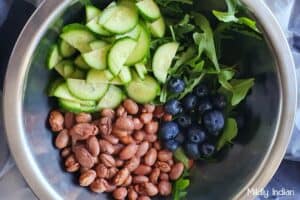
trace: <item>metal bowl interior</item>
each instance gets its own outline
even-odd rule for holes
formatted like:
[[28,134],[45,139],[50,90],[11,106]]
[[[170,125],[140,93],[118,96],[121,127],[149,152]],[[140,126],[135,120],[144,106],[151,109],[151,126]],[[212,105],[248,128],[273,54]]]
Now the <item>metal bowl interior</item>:
[[[223,44],[228,47],[226,62],[230,62],[231,58],[239,58],[239,66],[241,70],[240,77],[255,77],[256,81],[253,89],[241,109],[246,113],[246,128],[240,132],[235,145],[224,156],[220,161],[201,165],[192,171],[192,182],[188,199],[233,199],[252,198],[245,193],[248,187],[263,187],[271,177],[281,160],[289,138],[294,115],[295,97],[293,70],[293,63],[283,36],[278,26],[267,9],[266,14],[270,19],[269,23],[274,24],[275,30],[279,32],[279,39],[283,41],[281,51],[278,45],[274,45],[275,38],[270,36],[270,27],[266,27],[266,22],[261,23],[265,33],[265,40],[241,37]],[[51,0],[42,5],[25,29],[16,47],[12,57],[6,79],[5,96],[5,117],[6,127],[9,143],[19,167],[26,179],[38,196],[42,199],[110,199],[106,194],[94,194],[78,186],[77,177],[64,171],[59,151],[54,148],[53,141],[53,134],[48,130],[47,119],[49,111],[56,106],[55,102],[49,99],[45,93],[49,82],[53,77],[53,73],[49,72],[45,66],[45,62],[50,45],[58,38],[58,32],[63,25],[81,19],[84,13],[82,5],[76,1],[55,1]],[[206,0],[201,2],[206,11],[213,9],[224,9],[225,5],[218,0]],[[261,5],[261,9],[266,9],[262,4],[255,0],[251,5],[250,0],[245,2],[252,11],[255,5]],[[287,51],[285,58],[278,54]],[[255,15],[260,22],[263,15]],[[279,148],[277,152],[272,152],[274,148]],[[282,64],[291,65],[290,69]],[[29,37],[27,42],[24,33]],[[287,141],[277,141],[283,138]],[[271,163],[273,167],[265,165]],[[284,118],[289,121],[282,122]],[[48,9],[52,11],[50,16]],[[42,13],[48,12],[48,16]],[[288,74],[292,74],[288,80]],[[97,4],[103,6],[105,3]]]

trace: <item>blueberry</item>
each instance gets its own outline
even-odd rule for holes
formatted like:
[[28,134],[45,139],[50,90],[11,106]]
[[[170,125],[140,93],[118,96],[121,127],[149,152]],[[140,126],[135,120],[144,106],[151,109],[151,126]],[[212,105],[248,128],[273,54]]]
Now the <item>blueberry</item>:
[[214,107],[221,110],[225,108],[227,104],[227,101],[225,96],[221,94],[215,94],[217,95],[213,96],[212,101]]
[[185,138],[183,134],[181,133],[180,133],[176,136],[175,140],[180,144],[183,144],[185,140]]
[[214,154],[215,150],[215,146],[211,144],[207,143],[203,144],[202,144],[200,148],[200,152],[202,156],[207,157],[209,157]]
[[224,117],[223,113],[217,110],[213,110],[205,113],[203,117],[203,123],[206,129],[211,133],[215,133],[223,129],[224,127]]
[[199,159],[200,155],[201,155],[198,147],[198,144],[192,143],[185,143],[184,150],[185,148],[185,152],[189,158],[196,160]]
[[191,126],[192,122],[191,116],[187,114],[183,114],[179,116],[176,121],[177,121],[178,125],[183,128],[187,128],[187,127]]
[[171,100],[167,102],[164,107],[166,112],[169,114],[174,115],[178,114],[178,113],[182,112],[182,107],[180,101],[176,100]]
[[194,126],[190,128],[189,129],[187,133],[187,137],[190,142],[198,144],[203,142],[206,138],[206,135],[204,131],[201,127],[197,126]]
[[179,149],[180,143],[178,141],[171,139],[172,140],[168,140],[164,142],[164,147],[169,150],[171,151],[175,151],[178,147]]
[[185,82],[182,80],[178,78],[172,78],[168,83],[168,90],[171,92],[176,93],[180,93],[184,91],[185,87]]
[[188,111],[191,111],[195,109],[198,103],[198,99],[197,96],[196,96],[192,94],[189,94],[185,97],[184,97],[182,101],[184,109]]
[[178,127],[177,123],[173,122],[167,122],[163,124],[162,124],[159,130],[159,135],[161,139],[166,140],[174,139],[179,133],[179,125]]
[[199,97],[204,97],[208,95],[209,93],[208,87],[206,85],[200,84],[194,89],[195,94]]
[[205,112],[211,110],[213,108],[212,104],[208,98],[204,98],[200,100],[198,105],[197,110],[200,115],[204,114]]

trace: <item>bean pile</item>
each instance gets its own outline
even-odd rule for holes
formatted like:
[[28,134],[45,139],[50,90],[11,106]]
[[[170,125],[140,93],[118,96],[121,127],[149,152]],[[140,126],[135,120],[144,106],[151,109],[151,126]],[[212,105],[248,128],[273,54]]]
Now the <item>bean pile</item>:
[[80,172],[79,183],[81,187],[88,187],[94,192],[98,193],[107,192],[111,192],[114,199],[120,200],[127,198],[130,200],[146,200],[156,195],[167,196],[171,194],[172,188],[171,181],[177,180],[182,174],[184,170],[184,164],[174,161],[172,152],[162,148],[157,134],[160,120],[164,121],[168,121],[172,120],[172,116],[164,113],[163,107],[148,104],[142,106],[127,98],[116,110],[108,109],[103,109],[98,119],[93,119],[92,115],[85,113],[74,114],[69,112],[65,113],[55,110],[50,113],[49,121],[52,131],[58,133],[55,140],[56,147],[61,150],[61,156],[63,156],[65,168],[67,172]]

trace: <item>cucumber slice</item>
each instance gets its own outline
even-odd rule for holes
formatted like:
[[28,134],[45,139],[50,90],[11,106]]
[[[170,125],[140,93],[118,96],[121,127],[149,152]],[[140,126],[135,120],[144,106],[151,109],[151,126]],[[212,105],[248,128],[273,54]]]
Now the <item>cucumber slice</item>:
[[137,43],[135,40],[128,38],[123,38],[125,39],[121,39],[116,42],[111,49],[108,55],[108,65],[110,70],[114,75],[118,75],[129,56],[134,49]]
[[101,20],[101,16],[99,21],[102,26],[110,32],[120,34],[125,33],[131,30],[137,25],[138,21],[138,13],[133,3],[131,3],[132,5],[128,3],[124,4],[120,4],[114,7],[110,7],[111,10],[108,17]]
[[83,58],[86,63],[91,67],[99,70],[104,69],[107,67],[107,55],[110,48],[110,46],[106,46],[96,50],[94,50],[90,52],[83,54],[82,55]]
[[86,73],[83,71],[79,69],[75,69],[75,71],[70,75],[71,76],[67,78],[80,79],[84,79],[86,77]]
[[101,14],[101,10],[96,7],[91,5],[87,5],[85,8],[86,12],[86,22],[89,22],[93,19]]
[[62,99],[59,99],[59,106],[64,110],[71,112],[77,113],[84,112],[91,113],[96,111],[96,107],[94,106],[90,106],[79,103],[79,102]]
[[119,77],[115,77],[111,80],[110,81],[109,83],[113,85],[123,85],[123,84]]
[[60,54],[65,58],[69,57],[75,54],[76,53],[76,49],[74,48],[66,42],[64,40],[60,40],[59,47]]
[[96,109],[101,110],[105,108],[109,108],[113,109],[120,105],[124,98],[124,95],[121,89],[115,86],[111,85],[110,85],[108,90],[104,96],[99,102]]
[[150,50],[150,36],[144,27],[141,26],[141,32],[135,48],[126,61],[125,65],[130,66],[135,64],[143,60],[146,56]]
[[99,49],[108,45],[108,43],[104,41],[101,40],[97,40],[92,42],[91,41],[90,46],[92,49],[93,50]]
[[91,51],[91,49],[89,45],[90,42],[95,40],[96,39],[93,33],[88,29],[84,26],[80,24],[72,24],[67,26],[63,29],[63,33],[60,36],[60,37],[73,47],[81,52],[81,53],[85,53]]
[[[66,78],[68,73],[68,75],[69,75],[75,71],[75,69],[73,65],[72,61],[68,60],[64,60],[62,61],[55,66],[55,70],[63,77]],[[64,68],[69,68],[67,69]]]
[[64,66],[63,71],[64,69],[64,78],[67,78],[71,76],[75,71],[76,70],[74,66],[73,67],[73,63],[66,63]]
[[133,39],[136,40],[139,38],[141,31],[141,26],[139,25],[137,25],[133,30],[124,34],[118,35],[116,35],[116,39],[119,39],[128,37]]
[[74,62],[77,67],[81,69],[86,70],[90,69],[90,67],[84,60],[80,54],[75,60]]
[[102,25],[102,26],[117,12],[117,8],[116,4],[109,6],[104,9],[103,12],[99,18],[98,24]]
[[165,83],[167,78],[169,68],[171,67],[172,61],[174,58],[178,49],[179,45],[177,42],[172,42],[161,45],[158,49],[157,49],[153,57],[153,59],[152,66],[154,75],[160,82]]
[[132,79],[131,71],[130,71],[129,67],[125,66],[123,66],[119,74],[119,77],[122,82],[123,83],[125,84],[131,81]]
[[160,86],[156,80],[150,76],[145,76],[145,79],[143,80],[139,78],[135,73],[133,79],[126,87],[126,89],[128,96],[137,102],[142,104],[151,102],[155,99],[157,95],[160,90]]
[[67,79],[67,85],[69,89],[71,94],[78,98],[82,100],[98,100],[104,95],[108,88],[108,84],[88,83],[84,80],[76,79]]
[[65,82],[64,79],[59,78],[52,82],[51,83],[48,88],[48,96],[52,97],[53,95],[54,97],[54,94],[58,86],[59,86]]
[[53,45],[55,46],[52,46],[48,56],[47,64],[49,69],[52,69],[62,60],[62,56],[60,54],[59,49],[57,45]]
[[64,82],[56,86],[55,90],[54,88],[51,95],[50,94],[48,95],[63,99],[72,101],[77,102],[84,105],[91,106],[95,106],[96,104],[96,102],[94,101],[83,101],[73,96],[70,92],[68,88],[66,83]]
[[147,74],[147,69],[145,65],[146,64],[140,63],[139,63],[135,65],[135,68],[139,77],[143,80],[145,79],[145,75]]
[[163,18],[161,16],[159,19],[153,22],[148,24],[149,29],[150,27],[151,34],[155,37],[161,38],[164,37],[166,30],[166,26]]
[[154,21],[158,19],[161,15],[160,10],[157,4],[152,0],[143,0],[136,3],[136,5],[137,7],[142,16],[146,18],[146,19],[150,21]]
[[98,24],[99,18],[100,17],[95,17],[95,18],[88,22],[86,25],[91,31],[97,34],[104,36],[109,36],[113,34],[111,33],[105,29],[102,25]]
[[97,70],[93,69],[89,71],[87,75],[87,82],[90,83],[104,83],[108,84],[114,77],[110,71],[108,70]]

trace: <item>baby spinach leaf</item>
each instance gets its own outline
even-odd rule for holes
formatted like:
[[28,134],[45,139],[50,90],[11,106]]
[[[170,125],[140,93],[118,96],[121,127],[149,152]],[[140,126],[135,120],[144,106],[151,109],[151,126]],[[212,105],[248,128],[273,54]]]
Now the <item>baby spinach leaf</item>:
[[248,79],[235,79],[230,82],[232,87],[232,91],[231,89],[233,95],[231,100],[231,104],[234,106],[240,103],[246,96],[249,90],[253,87],[254,83],[254,79],[252,78]]
[[173,196],[173,200],[181,200],[186,198],[187,193],[186,189],[187,190],[190,184],[190,181],[188,177],[189,175],[189,171],[187,170],[185,170],[183,174],[179,179],[174,182],[172,192]]
[[178,161],[183,163],[186,169],[187,168],[189,167],[189,159],[186,155],[183,149],[182,148],[178,148],[174,153],[174,158]]
[[228,118],[226,122],[225,127],[221,136],[218,141],[216,145],[216,148],[218,151],[222,149],[227,143],[231,143],[233,139],[237,136],[238,130],[237,124],[236,120],[232,118]]
[[202,33],[196,32],[193,34],[193,38],[195,43],[198,47],[198,55],[193,59],[192,60],[193,63],[197,62],[203,53],[209,58],[214,65],[217,71],[221,70],[220,69],[216,54],[213,32],[210,25],[208,19],[207,21],[206,17],[198,13],[192,13],[192,14],[195,20],[195,24],[203,31]]

